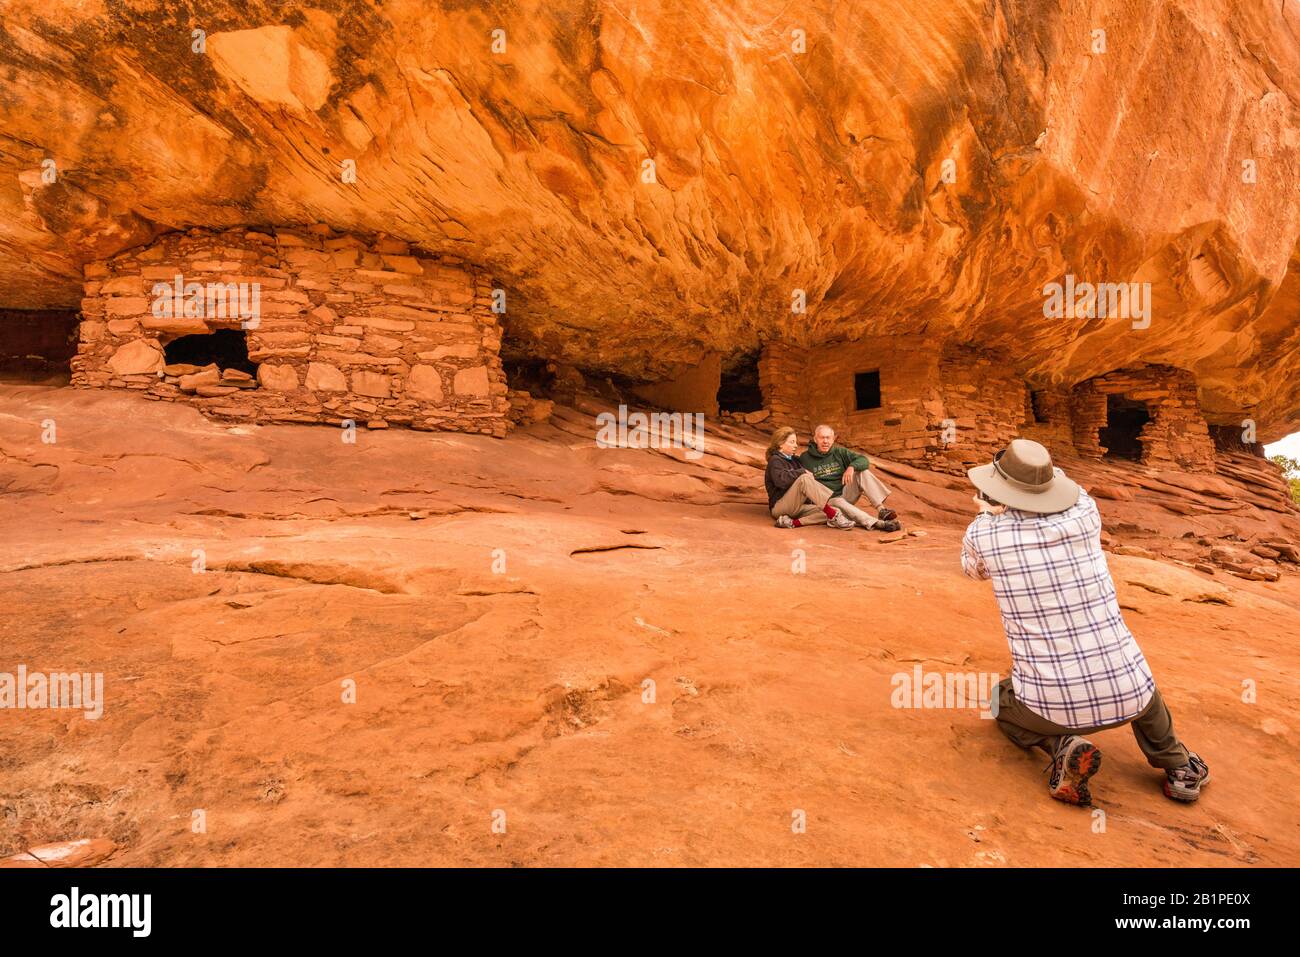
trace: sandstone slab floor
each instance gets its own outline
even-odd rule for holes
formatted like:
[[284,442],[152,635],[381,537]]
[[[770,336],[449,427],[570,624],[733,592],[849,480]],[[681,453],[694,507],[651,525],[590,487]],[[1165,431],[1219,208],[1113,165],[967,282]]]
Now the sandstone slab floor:
[[[1007,672],[1007,653],[991,591],[961,576],[956,554],[970,499],[958,480],[897,472],[895,505],[920,536],[887,543],[872,533],[773,529],[758,494],[760,435],[721,435],[699,463],[647,450],[597,450],[574,410],[505,439],[363,429],[351,446],[332,427],[241,427],[135,397],[32,385],[0,387],[0,670],[87,671],[106,676],[102,718],[64,710],[0,710],[0,857],[53,841],[106,837],[116,845],[111,865],[292,865],[1295,865],[1300,862],[1300,814],[1293,796],[1300,656],[1300,574],[1269,583],[1206,575],[1168,561],[1111,555],[1123,606],[1184,736],[1214,767],[1214,782],[1193,807],[1166,801],[1126,729],[1098,735],[1106,763],[1094,786],[1099,815],[1050,801],[1040,758],[1016,751],[977,710],[892,708],[892,676],[913,670]],[[1154,537],[1133,507],[1131,534]]]

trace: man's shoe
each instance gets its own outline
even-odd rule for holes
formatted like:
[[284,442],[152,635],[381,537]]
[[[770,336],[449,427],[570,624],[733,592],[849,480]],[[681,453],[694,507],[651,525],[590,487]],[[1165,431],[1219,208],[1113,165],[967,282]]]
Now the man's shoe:
[[901,524],[896,520],[881,520],[871,526],[872,530],[883,532],[895,532],[901,530]]
[[845,515],[842,511],[836,511],[835,517],[828,519],[828,525],[833,528],[843,530],[852,529],[856,527],[856,523]]
[[1208,766],[1195,752],[1189,752],[1189,763],[1179,768],[1166,771],[1167,778],[1163,785],[1164,794],[1172,799],[1184,802],[1195,802],[1199,797],[1201,787],[1210,782],[1210,772]]
[[777,518],[775,523],[776,527],[789,529],[794,527],[793,520],[789,515],[782,515]]
[[896,511],[891,508],[881,506],[878,511],[878,518],[883,521],[894,521],[898,518]]
[[1059,741],[1050,767],[1049,792],[1052,797],[1069,804],[1082,806],[1091,804],[1091,796],[1087,780],[1099,770],[1101,763],[1101,753],[1091,742],[1081,736],[1065,735]]

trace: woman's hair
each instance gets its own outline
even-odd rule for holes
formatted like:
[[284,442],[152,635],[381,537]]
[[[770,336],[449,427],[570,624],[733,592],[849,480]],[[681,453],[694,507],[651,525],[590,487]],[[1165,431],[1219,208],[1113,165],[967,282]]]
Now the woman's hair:
[[795,433],[794,429],[790,427],[779,427],[774,431],[766,453],[767,457],[770,457],[777,452],[788,437]]

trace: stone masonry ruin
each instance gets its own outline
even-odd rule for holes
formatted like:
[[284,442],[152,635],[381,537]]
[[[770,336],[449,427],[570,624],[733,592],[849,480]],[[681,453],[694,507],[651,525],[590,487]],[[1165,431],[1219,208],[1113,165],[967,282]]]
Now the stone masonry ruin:
[[1008,360],[962,344],[948,343],[938,348],[932,338],[916,336],[880,336],[810,348],[779,341],[767,343],[759,363],[762,391],[774,425],[788,424],[807,432],[822,421],[836,426],[841,442],[916,466],[957,473],[984,461],[1013,437],[1022,436],[1090,457],[1108,456],[1153,467],[1205,472],[1214,471],[1214,448],[1191,372],[1160,364],[1115,371],[1080,383],[1071,390],[1031,388]]
[[[73,386],[133,389],[148,399],[189,402],[216,417],[265,422],[358,422],[377,428],[393,425],[504,436],[528,394],[509,391],[500,357],[502,330],[492,306],[491,282],[475,266],[383,237],[368,241],[319,226],[306,228],[194,230],[166,234],[148,245],[87,265],[77,355],[70,360]],[[1189,371],[1157,365],[1117,370],[1067,388],[1032,388],[1007,358],[961,343],[916,335],[881,335],[811,347],[771,340],[758,351],[723,359],[712,353],[666,380],[635,388],[636,397],[653,405],[717,416],[720,398],[758,420],[809,430],[822,420],[835,424],[842,442],[918,467],[961,473],[1019,434],[1087,456],[1130,460],[1143,465],[1213,471],[1214,447]]]
[[760,361],[760,380],[775,424],[791,424],[806,431],[823,421],[834,425],[842,442],[920,467],[956,472],[985,460],[990,452],[1021,433],[1030,396],[1024,382],[1008,365],[969,347],[952,344],[937,349],[933,338],[918,336],[877,336],[810,349],[781,342],[769,342]]
[[86,266],[78,351],[71,363],[74,386],[132,389],[153,400],[187,401],[214,416],[263,422],[355,422],[377,428],[393,425],[504,436],[507,429],[507,390],[500,360],[501,328],[491,308],[491,283],[480,271],[453,257],[430,254],[393,239],[364,240],[321,227],[302,229],[195,230],[166,234],[151,244]]
[[1198,401],[1195,380],[1189,372],[1169,366],[1151,365],[1132,369],[1117,370],[1075,385],[1071,398],[1074,444],[1079,454],[1091,457],[1124,458],[1154,467],[1179,467],[1191,471],[1214,471],[1214,444]]

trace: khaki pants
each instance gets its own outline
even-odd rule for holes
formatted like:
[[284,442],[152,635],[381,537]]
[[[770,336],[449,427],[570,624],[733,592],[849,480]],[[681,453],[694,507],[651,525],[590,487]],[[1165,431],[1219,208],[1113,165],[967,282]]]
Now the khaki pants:
[[771,508],[770,513],[773,519],[785,515],[797,520],[806,525],[825,523],[829,520],[822,510],[827,504],[831,497],[830,491],[815,479],[811,473],[804,472],[800,476]]
[[1037,746],[1052,755],[1061,736],[1072,734],[1084,736],[1130,723],[1137,743],[1151,766],[1166,770],[1181,767],[1188,763],[1188,752],[1175,734],[1171,716],[1157,687],[1145,711],[1131,720],[1092,728],[1072,729],[1053,723],[1035,713],[1016,698],[1010,677],[998,683],[999,705],[996,719],[999,729],[1014,743],[1026,750]]
[[846,516],[865,528],[872,528],[880,520],[875,516],[857,507],[855,503],[864,495],[877,511],[891,492],[869,469],[856,470],[853,480],[845,485],[841,494],[830,501],[831,505],[842,510]]

